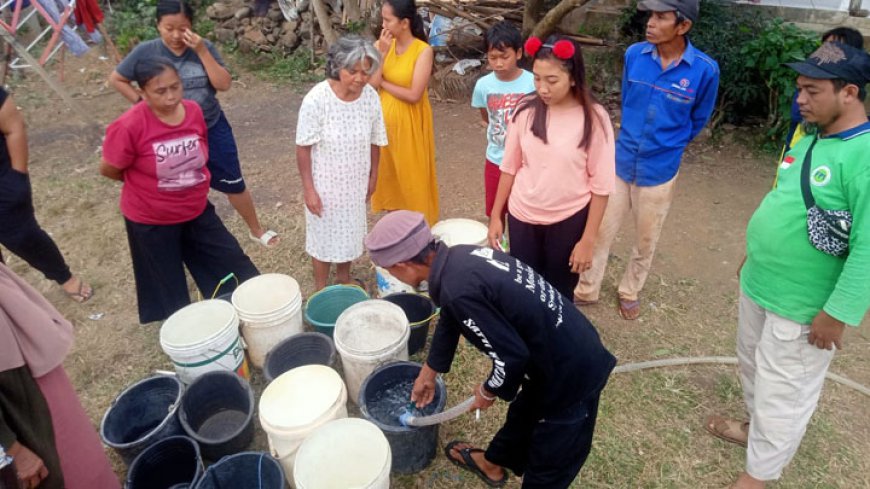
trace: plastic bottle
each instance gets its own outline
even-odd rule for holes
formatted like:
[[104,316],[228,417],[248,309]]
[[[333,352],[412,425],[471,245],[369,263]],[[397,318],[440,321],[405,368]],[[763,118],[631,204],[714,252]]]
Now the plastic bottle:
[[7,455],[3,447],[0,445],[0,489],[19,489],[19,483],[15,466],[12,457]]

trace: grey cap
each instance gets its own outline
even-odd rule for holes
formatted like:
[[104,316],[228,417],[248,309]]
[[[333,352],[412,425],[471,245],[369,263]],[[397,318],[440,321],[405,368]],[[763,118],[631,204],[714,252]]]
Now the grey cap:
[[659,12],[678,11],[685,17],[692,21],[693,23],[697,21],[699,13],[699,0],[642,0],[638,2],[638,10]]

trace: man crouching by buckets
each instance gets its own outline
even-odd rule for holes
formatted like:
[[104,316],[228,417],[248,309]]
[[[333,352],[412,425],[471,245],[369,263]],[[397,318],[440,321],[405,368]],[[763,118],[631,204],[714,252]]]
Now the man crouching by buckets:
[[529,266],[506,254],[489,248],[461,245],[450,248],[434,239],[422,214],[409,211],[395,211],[384,216],[366,237],[365,244],[373,262],[403,282],[416,287],[428,279],[430,296],[442,310],[427,360],[414,384],[411,400],[420,408],[433,401],[436,374],[448,372],[461,335],[492,360],[492,371],[486,381],[473,387],[475,400],[470,409],[487,409],[499,398],[510,402],[506,420],[485,451],[462,441],[454,441],[445,446],[445,454],[451,462],[475,474],[491,487],[501,487],[508,481],[507,469],[524,478],[522,488],[567,488],[575,478],[590,452],[600,394],[617,360],[602,344],[595,328],[577,309]]

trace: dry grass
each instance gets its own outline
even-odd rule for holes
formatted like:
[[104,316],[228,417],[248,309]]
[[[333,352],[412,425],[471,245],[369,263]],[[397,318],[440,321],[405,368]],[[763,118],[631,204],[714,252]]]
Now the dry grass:
[[[98,291],[94,299],[83,307],[67,301],[59,289],[14,257],[10,266],[43,292],[76,325],[77,343],[65,364],[90,415],[97,424],[113,398],[125,386],[157,370],[171,367],[157,344],[158,324],[137,325],[132,275],[122,221],[117,209],[118,185],[97,176],[96,167],[101,130],[59,120],[53,102],[39,95],[44,88],[34,81],[15,90],[31,125],[32,176],[38,218],[60,245],[75,272],[82,272]],[[623,363],[676,356],[734,355],[736,284],[732,269],[740,257],[745,221],[768,185],[770,169],[738,144],[723,147],[708,143],[695,149],[682,171],[677,200],[665,230],[653,271],[643,295],[642,320],[632,323],[618,319],[612,303],[628,242],[628,235],[617,243],[600,305],[584,310],[598,327],[605,343]],[[692,488],[725,486],[742,467],[744,450],[709,437],[700,426],[705,415],[716,410],[738,415],[742,412],[742,398],[734,367],[705,366],[614,375],[604,393],[594,450],[575,486],[601,488]],[[261,270],[285,273],[298,279],[306,295],[312,288],[308,259],[303,250],[304,226],[290,138],[300,95],[244,76],[245,87],[235,88],[223,101],[240,144],[249,184],[254,190],[262,220],[282,234],[281,248],[270,252],[243,238],[240,242]],[[829,382],[800,451],[776,488],[870,488],[870,411],[867,398]],[[443,217],[477,217],[483,204],[478,170],[484,144],[477,113],[463,106],[435,104]],[[416,475],[394,478],[394,488],[469,488],[481,486],[471,474],[458,470],[440,454],[430,468]],[[487,360],[463,341],[447,381],[451,404],[463,400],[490,369]],[[848,332],[846,349],[838,354],[831,370],[870,385],[870,334],[865,328]],[[478,421],[468,415],[441,426],[441,443],[458,438],[484,445],[500,425],[507,407],[501,401]],[[125,107],[119,98],[90,85],[82,91],[98,124],[106,124]],[[213,195],[212,200],[235,236],[246,237],[246,230],[221,195]],[[371,269],[362,260],[354,266],[354,275],[371,279]],[[265,449],[264,437],[260,432],[253,448]],[[104,313],[100,320],[87,319],[93,313]],[[261,392],[262,382],[255,378],[254,387]],[[120,475],[124,467],[115,459]],[[516,479],[508,487],[520,487]]]

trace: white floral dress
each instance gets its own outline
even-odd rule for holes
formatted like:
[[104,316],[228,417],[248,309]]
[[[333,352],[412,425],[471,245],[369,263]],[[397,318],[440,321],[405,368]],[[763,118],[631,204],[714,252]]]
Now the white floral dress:
[[318,261],[334,263],[348,262],[362,255],[364,238],[367,231],[365,202],[371,165],[371,145],[387,146],[387,138],[380,101],[377,92],[368,84],[356,100],[349,102],[339,99],[326,80],[312,88],[304,98],[299,112],[296,135],[296,146],[312,146],[312,169],[314,186],[321,199],[323,210],[319,218],[306,209],[306,252]]

